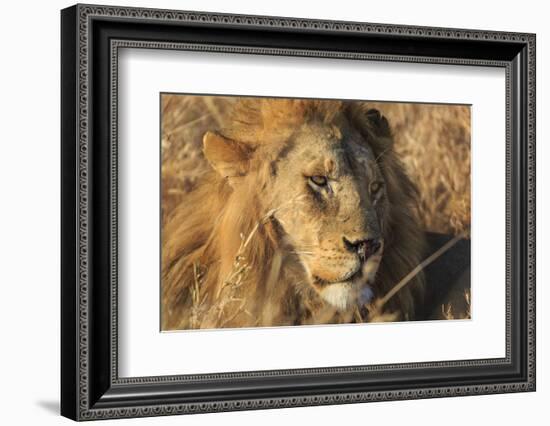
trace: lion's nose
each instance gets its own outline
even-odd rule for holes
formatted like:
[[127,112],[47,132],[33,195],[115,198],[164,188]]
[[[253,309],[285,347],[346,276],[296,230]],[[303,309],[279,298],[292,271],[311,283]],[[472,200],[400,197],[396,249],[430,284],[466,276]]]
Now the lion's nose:
[[370,256],[374,254],[380,249],[381,245],[380,239],[376,238],[367,239],[361,240],[350,241],[345,237],[343,237],[344,245],[349,251],[357,253],[357,254],[363,261],[367,260]]

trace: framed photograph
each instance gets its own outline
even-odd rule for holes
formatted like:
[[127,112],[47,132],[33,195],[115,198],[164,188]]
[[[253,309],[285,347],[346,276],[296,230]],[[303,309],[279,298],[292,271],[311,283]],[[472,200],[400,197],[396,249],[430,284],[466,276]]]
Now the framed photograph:
[[62,155],[61,413],[69,419],[84,420],[484,394],[535,391],[535,35],[502,32],[115,7],[77,5],[61,11],[62,91]]

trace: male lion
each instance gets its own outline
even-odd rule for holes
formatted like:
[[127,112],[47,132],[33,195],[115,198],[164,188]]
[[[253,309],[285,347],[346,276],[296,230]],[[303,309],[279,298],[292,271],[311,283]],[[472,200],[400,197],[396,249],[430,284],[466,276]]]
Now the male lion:
[[[211,166],[198,185],[170,215],[162,232],[162,329],[206,328],[311,324],[366,321],[372,301],[383,296],[420,262],[423,251],[423,234],[415,220],[416,189],[393,150],[393,141],[387,120],[377,111],[360,102],[275,99],[241,99],[235,104],[228,125],[218,132],[206,132],[203,139],[204,155]],[[416,298],[422,294],[424,276],[420,272],[385,305],[385,309],[404,320],[414,319]]]

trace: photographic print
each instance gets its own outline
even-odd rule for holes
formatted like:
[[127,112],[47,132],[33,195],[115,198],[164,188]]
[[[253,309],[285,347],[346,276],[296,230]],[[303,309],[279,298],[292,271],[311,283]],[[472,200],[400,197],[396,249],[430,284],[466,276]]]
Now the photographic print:
[[470,105],[407,103],[371,101],[215,96],[162,93],[160,97],[161,141],[161,331],[176,330],[382,322],[469,319],[471,302],[470,279]]

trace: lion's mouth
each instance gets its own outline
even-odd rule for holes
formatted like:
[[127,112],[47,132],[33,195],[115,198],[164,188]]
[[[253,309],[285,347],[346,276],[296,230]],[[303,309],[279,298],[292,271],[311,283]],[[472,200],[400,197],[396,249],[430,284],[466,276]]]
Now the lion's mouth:
[[339,278],[335,280],[327,280],[313,274],[313,279],[316,285],[321,286],[321,287],[339,283],[352,282],[358,279],[362,278],[362,268],[360,265],[355,271],[351,271]]

